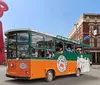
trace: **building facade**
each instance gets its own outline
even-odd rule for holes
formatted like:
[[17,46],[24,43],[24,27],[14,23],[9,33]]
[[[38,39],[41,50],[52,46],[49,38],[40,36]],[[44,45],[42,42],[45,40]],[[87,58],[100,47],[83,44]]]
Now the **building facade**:
[[[85,43],[90,45],[90,48],[85,50],[90,51],[91,55],[91,60],[93,64],[100,64],[100,14],[82,14],[82,15],[78,21],[74,26],[73,30],[72,31],[69,35],[68,38],[69,38],[73,40],[78,40]],[[87,39],[84,38],[87,36],[89,36],[89,38]]]

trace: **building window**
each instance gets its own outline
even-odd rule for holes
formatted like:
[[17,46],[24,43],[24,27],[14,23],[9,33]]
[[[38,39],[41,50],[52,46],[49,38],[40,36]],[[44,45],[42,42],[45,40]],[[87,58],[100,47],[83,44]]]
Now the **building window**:
[[94,25],[90,25],[89,28],[89,32],[90,30],[93,34],[94,30]]
[[97,40],[97,47],[100,47],[100,37],[98,37]]
[[90,47],[94,47],[94,38],[90,38]]
[[100,25],[98,25],[97,28],[97,33],[100,33]]

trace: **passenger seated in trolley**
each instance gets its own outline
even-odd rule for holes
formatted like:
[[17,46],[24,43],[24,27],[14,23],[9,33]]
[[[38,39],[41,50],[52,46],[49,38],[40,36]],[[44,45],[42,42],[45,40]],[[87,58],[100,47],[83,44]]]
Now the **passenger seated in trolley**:
[[81,48],[77,48],[77,52],[80,53],[82,53],[82,49]]
[[71,48],[69,47],[68,46],[67,52],[72,52]]
[[63,49],[59,47],[56,49],[57,54],[58,53],[63,53]]
[[47,58],[51,58],[52,56],[50,51],[47,51],[46,54]]
[[61,47],[59,51],[61,53],[63,53],[63,49]]
[[46,53],[46,57],[49,58],[55,57],[54,56],[54,52],[52,51],[48,51],[47,49]]

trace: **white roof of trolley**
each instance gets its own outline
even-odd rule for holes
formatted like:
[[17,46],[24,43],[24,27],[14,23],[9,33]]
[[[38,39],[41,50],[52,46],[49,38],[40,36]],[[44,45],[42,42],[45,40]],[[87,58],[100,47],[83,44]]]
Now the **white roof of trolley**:
[[84,46],[88,46],[87,45],[81,42],[73,40],[70,40],[70,39],[59,35],[55,36],[47,33],[39,32],[39,31],[28,28],[19,28],[15,29],[11,29],[5,32],[5,36],[6,35],[10,32],[23,31],[30,31],[38,33],[52,37],[56,37],[56,38],[70,42],[77,44],[80,44]]
[[30,28],[18,28],[16,29],[11,29],[5,32],[5,36],[6,35],[10,32],[19,31],[31,31],[42,34],[47,35],[53,37],[57,37],[53,35],[48,33],[42,32],[40,32],[36,30],[34,30]]

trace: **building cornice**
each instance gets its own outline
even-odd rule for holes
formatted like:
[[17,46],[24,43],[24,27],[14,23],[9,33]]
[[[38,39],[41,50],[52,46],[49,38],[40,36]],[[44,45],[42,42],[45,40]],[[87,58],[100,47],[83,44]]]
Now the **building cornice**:
[[[77,22],[78,23],[77,28],[78,29],[80,25],[84,22],[88,22],[90,26],[91,25],[100,25],[100,14],[88,13],[83,13]],[[68,36],[68,38],[71,38],[76,30],[76,26],[74,26],[71,32]]]

